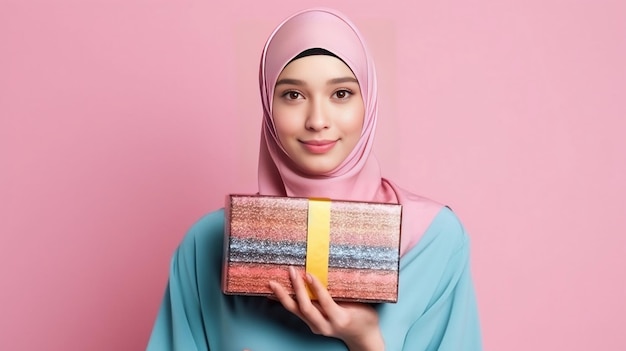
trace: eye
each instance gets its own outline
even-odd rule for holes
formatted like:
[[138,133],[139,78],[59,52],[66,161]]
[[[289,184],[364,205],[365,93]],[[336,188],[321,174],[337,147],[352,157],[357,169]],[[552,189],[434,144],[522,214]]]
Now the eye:
[[335,97],[341,100],[343,100],[349,98],[352,94],[352,92],[346,89],[341,89],[343,90],[339,90],[334,93]]
[[288,100],[295,100],[300,99],[302,98],[302,94],[296,91],[287,91],[281,95],[283,97]]

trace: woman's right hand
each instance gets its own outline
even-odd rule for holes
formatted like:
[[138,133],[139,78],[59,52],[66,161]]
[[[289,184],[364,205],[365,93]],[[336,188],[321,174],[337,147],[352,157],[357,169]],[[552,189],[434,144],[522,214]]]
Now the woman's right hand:
[[[292,285],[295,293],[295,297],[290,296],[285,288],[275,281],[270,282],[270,286],[276,297],[286,309],[301,318],[310,328],[313,333],[340,339],[346,344],[351,351],[377,351],[384,350],[384,343],[378,323],[378,315],[374,308],[367,304],[342,302],[336,303],[319,280],[307,273],[304,279],[290,266],[289,273]],[[310,300],[305,284],[309,286],[317,297],[317,301]]]

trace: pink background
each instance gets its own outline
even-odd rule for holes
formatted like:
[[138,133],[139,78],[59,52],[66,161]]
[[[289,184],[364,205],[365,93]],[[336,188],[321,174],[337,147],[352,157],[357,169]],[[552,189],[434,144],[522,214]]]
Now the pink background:
[[[289,13],[308,6],[304,1],[230,1],[218,6],[206,1],[0,0],[0,350],[143,350],[166,284],[169,257],[188,227],[203,214],[220,206],[227,192],[254,192],[260,111],[256,80],[259,51],[272,28]],[[308,1],[308,5],[327,4],[346,12],[365,32],[378,63],[381,83],[381,121],[376,148],[386,175],[407,188],[451,205],[465,222],[473,241],[473,266],[486,350],[626,350],[626,47],[626,4],[620,1],[567,1],[545,0],[403,2],[348,0],[319,2]]]

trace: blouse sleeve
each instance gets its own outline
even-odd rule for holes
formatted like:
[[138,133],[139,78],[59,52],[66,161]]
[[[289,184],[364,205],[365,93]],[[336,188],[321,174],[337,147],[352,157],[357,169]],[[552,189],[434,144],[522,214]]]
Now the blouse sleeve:
[[470,272],[469,253],[469,241],[459,222],[461,245],[449,258],[437,287],[426,310],[414,323],[410,328],[405,340],[403,350],[472,351],[482,350],[481,336],[475,294]]
[[192,235],[188,235],[173,255],[170,266],[169,280],[146,351],[158,351],[162,350],[173,351],[181,350],[190,351],[200,351],[208,350],[208,345],[204,328],[197,287],[195,254],[195,241]]

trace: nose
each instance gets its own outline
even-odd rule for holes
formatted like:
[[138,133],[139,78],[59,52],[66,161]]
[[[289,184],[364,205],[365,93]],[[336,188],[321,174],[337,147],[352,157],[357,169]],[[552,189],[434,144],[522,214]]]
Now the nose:
[[305,128],[312,131],[320,131],[329,128],[330,121],[324,108],[323,104],[319,103],[310,103],[307,113],[307,117],[305,123]]

